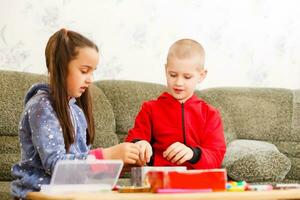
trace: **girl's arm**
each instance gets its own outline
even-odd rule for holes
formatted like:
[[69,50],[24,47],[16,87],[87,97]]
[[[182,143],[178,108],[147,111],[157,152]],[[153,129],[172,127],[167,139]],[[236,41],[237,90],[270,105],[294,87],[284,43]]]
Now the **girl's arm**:
[[53,172],[55,164],[58,160],[71,159],[86,159],[88,152],[88,147],[86,152],[71,153],[67,154],[65,149],[65,145],[62,130],[60,124],[52,107],[48,99],[47,98],[43,98],[34,104],[27,110],[29,126],[32,134],[31,136],[32,142],[39,155],[41,159],[41,163],[46,172],[50,174]]

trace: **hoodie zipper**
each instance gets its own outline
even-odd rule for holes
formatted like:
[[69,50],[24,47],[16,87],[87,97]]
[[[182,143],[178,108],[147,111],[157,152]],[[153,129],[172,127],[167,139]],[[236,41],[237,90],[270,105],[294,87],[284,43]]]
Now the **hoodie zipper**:
[[182,127],[183,139],[183,143],[186,144],[186,139],[185,129],[185,125],[184,121],[185,123],[184,114],[184,103],[181,103],[182,118]]

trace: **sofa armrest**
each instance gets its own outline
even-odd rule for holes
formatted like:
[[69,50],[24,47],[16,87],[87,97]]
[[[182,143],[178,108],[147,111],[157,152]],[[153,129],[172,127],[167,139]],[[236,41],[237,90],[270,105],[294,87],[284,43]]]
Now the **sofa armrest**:
[[291,161],[284,154],[280,153],[276,146],[270,143],[262,141],[252,140],[241,140],[235,140],[228,145],[226,154],[223,162],[223,166],[227,169],[228,176],[234,180],[240,181],[243,180],[248,182],[275,181],[282,181],[291,168]]

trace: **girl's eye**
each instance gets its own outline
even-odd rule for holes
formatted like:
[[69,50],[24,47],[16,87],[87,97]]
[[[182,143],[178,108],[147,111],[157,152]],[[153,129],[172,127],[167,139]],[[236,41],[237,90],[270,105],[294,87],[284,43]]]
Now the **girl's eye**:
[[185,79],[191,79],[193,77],[187,76],[186,75]]
[[89,71],[84,70],[81,70],[81,73],[85,74]]
[[176,75],[174,74],[170,74],[171,77],[176,77]]

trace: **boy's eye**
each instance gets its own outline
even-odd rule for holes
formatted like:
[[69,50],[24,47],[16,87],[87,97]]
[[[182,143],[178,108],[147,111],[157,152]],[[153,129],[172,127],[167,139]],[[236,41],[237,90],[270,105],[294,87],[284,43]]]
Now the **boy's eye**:
[[88,73],[88,70],[81,70],[81,73],[85,74]]
[[170,74],[171,77],[176,77],[176,74]]
[[190,76],[186,76],[183,78],[187,79],[191,79],[193,77]]

